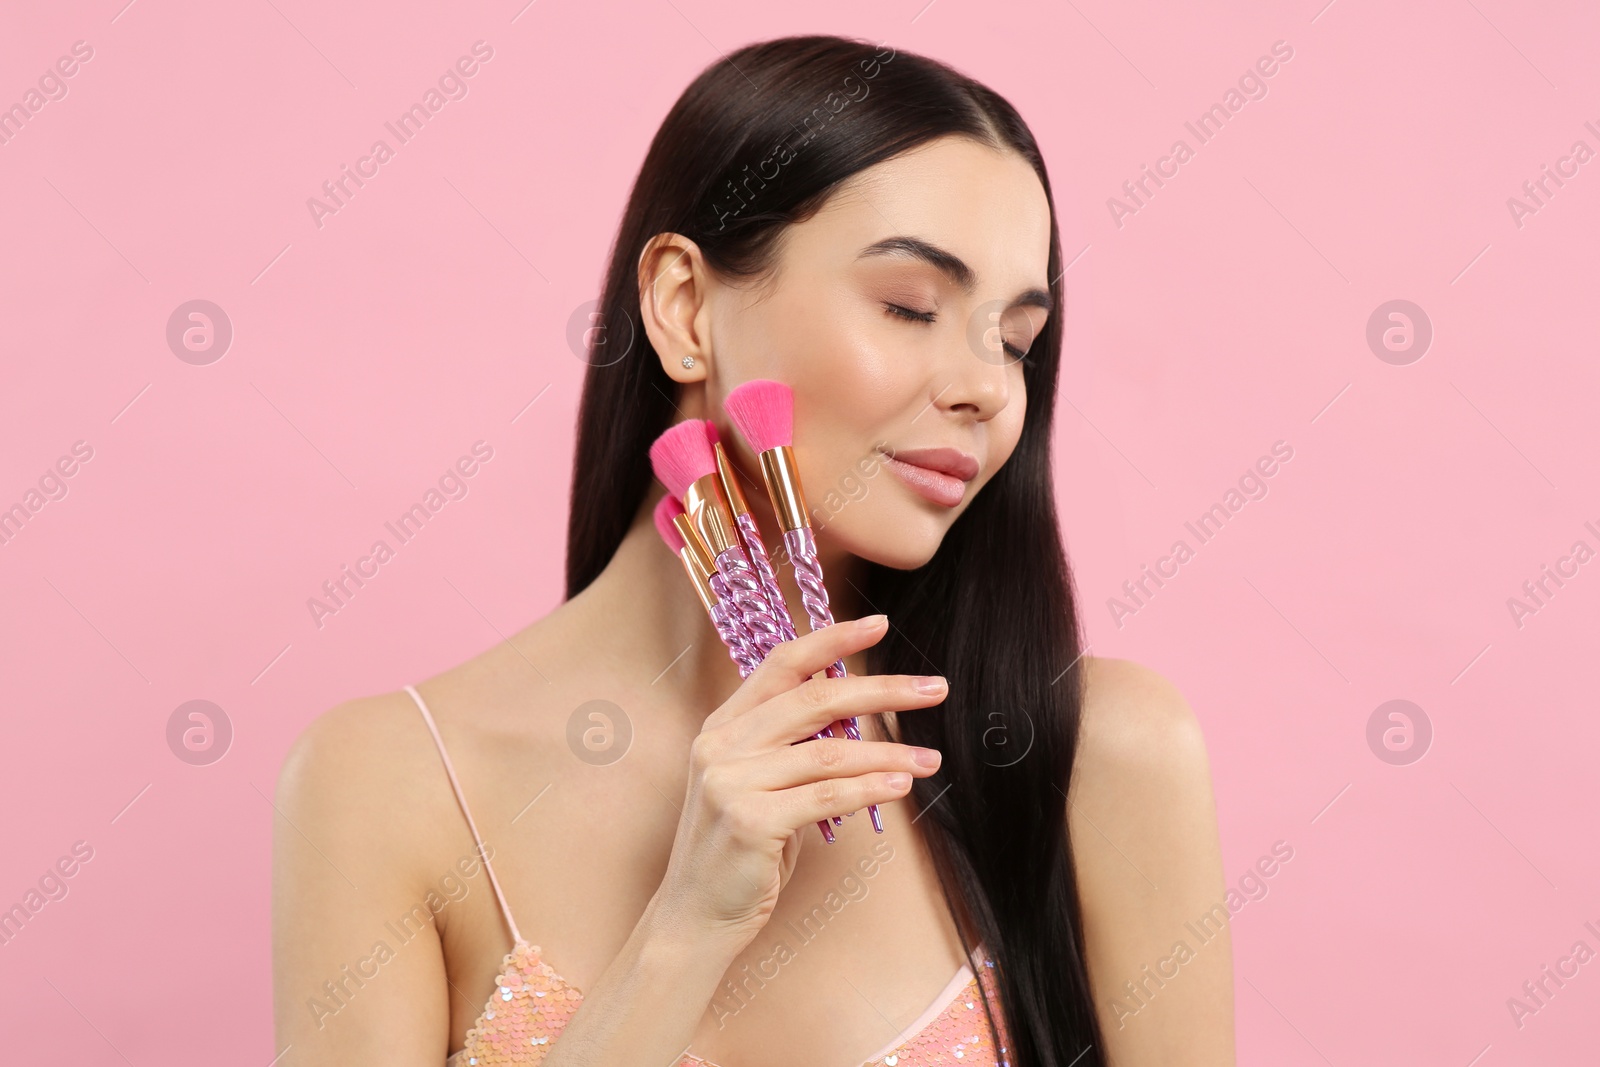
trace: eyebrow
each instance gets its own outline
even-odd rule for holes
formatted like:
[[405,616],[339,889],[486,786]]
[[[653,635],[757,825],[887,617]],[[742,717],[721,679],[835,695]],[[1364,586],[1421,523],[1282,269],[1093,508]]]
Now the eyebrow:
[[[895,236],[875,242],[863,249],[857,258],[861,259],[876,256],[903,256],[922,260],[940,270],[954,284],[970,295],[976,284],[976,272],[958,256],[918,238],[909,236]],[[1019,306],[1032,306],[1041,308],[1048,312],[1054,309],[1054,301],[1047,289],[1031,288],[1019,295],[1013,303]]]

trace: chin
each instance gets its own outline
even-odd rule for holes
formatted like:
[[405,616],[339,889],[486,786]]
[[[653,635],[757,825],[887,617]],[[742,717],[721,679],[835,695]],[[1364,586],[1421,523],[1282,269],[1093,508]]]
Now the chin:
[[821,536],[832,540],[833,544],[854,556],[892,569],[909,571],[922,567],[933,558],[958,511],[952,512],[948,518],[936,517],[919,508],[876,509],[874,514],[859,513],[854,516],[840,515]]

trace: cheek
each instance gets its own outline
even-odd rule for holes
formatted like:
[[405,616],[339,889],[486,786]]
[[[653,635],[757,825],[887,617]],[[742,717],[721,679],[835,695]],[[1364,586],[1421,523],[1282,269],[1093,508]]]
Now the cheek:
[[859,425],[863,419],[894,412],[916,388],[913,364],[901,353],[886,345],[883,332],[854,322],[852,316],[816,324],[808,334],[796,337],[783,362],[798,393],[803,383],[806,390],[829,408],[848,415]]
[[861,459],[884,428],[905,420],[907,411],[914,411],[921,385],[909,360],[883,343],[882,332],[863,328],[852,315],[814,317],[784,339],[781,355],[773,361],[770,375],[792,386],[795,397],[795,446],[800,457],[812,457],[817,468],[814,476],[832,485]]
[[891,421],[895,407],[889,392],[862,365],[849,348],[839,348],[830,353],[826,368],[818,366],[788,380],[795,392],[794,444],[808,496],[823,494],[858,473],[856,466],[871,448],[881,427]]
[[993,469],[997,469],[1010,459],[1020,439],[1025,422],[1026,410],[1026,391],[1019,380],[1006,408],[990,422],[994,454]]

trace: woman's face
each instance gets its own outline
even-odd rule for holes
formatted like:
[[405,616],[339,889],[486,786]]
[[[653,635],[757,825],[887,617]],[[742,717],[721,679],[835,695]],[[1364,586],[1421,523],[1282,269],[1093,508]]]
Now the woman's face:
[[783,234],[775,273],[758,286],[742,288],[713,283],[706,293],[708,355],[706,407],[741,468],[759,478],[759,466],[720,408],[723,396],[745,381],[769,377],[791,385],[795,399],[795,452],[819,544],[898,569],[915,568],[930,560],[950,526],[1011,454],[1022,431],[1026,402],[1022,356],[1041,332],[1048,312],[1050,211],[1042,186],[1025,160],[963,138],[946,137],[863,171],[846,184],[811,218]]

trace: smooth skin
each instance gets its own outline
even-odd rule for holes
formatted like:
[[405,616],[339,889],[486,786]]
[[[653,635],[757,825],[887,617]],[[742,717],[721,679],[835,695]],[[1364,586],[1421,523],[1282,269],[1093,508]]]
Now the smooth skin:
[[[434,714],[523,934],[585,999],[545,1062],[550,1067],[673,1063],[685,1049],[725,1067],[853,1067],[903,1032],[966,960],[966,947],[947,914],[908,794],[910,778],[934,772],[894,735],[895,717],[935,708],[944,697],[903,676],[866,676],[863,653],[896,623],[843,623],[787,642],[742,683],[650,519],[651,496],[603,573],[584,592],[475,658],[418,685]],[[639,258],[642,323],[688,417],[714,417],[744,476],[757,475],[755,459],[720,416],[721,397],[752,377],[780,378],[796,391],[796,452],[814,511],[826,509],[819,547],[839,620],[874,613],[857,592],[862,562],[919,567],[1016,446],[1027,401],[1020,361],[1049,314],[1025,294],[1047,286],[1049,207],[1033,171],[1013,154],[949,137],[879,164],[842,186],[817,214],[786,231],[775,273],[753,285],[719,278],[684,236],[661,234]],[[274,981],[279,1065],[438,1067],[484,1008],[510,940],[432,741],[408,696],[395,693],[349,701],[316,718],[292,748],[278,781],[274,853]],[[1087,656],[1084,721],[1066,809],[1082,899],[1091,985],[1111,1064],[1210,1067],[1234,1062],[1231,948],[1227,931],[1200,946],[1186,927],[1222,901],[1225,892],[1207,755],[1196,717],[1173,685],[1135,663]],[[880,465],[884,450],[957,447],[981,461],[958,508],[931,503]],[[606,765],[578,759],[566,740],[573,711],[596,699],[611,702],[632,726],[626,753]],[[867,741],[793,741],[850,714],[859,716]],[[746,492],[769,541],[778,528],[755,478]],[[815,820],[848,811],[834,845],[823,844]],[[841,655],[851,678],[812,677]],[[876,836],[862,808],[879,803],[886,833]],[[1174,973],[1170,959],[1179,940],[1193,951]]]

